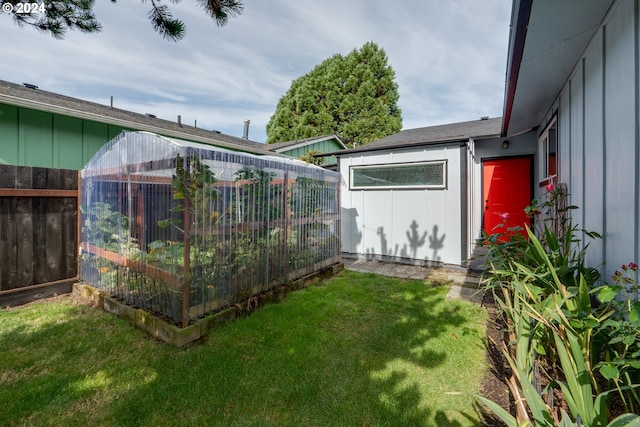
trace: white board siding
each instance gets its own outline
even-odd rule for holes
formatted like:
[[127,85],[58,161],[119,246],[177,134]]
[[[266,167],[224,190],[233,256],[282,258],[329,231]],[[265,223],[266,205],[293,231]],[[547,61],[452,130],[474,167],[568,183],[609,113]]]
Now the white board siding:
[[[373,258],[383,257],[423,263],[437,261],[445,264],[460,265],[462,261],[461,251],[461,228],[462,216],[461,212],[460,161],[461,150],[459,144],[387,150],[364,153],[343,154],[340,158],[340,171],[343,177],[342,200],[343,223],[342,228],[342,252]],[[424,161],[445,160],[447,164],[447,188],[443,190],[422,189],[410,190],[403,189],[349,190],[349,167],[357,165],[392,164]]]
[[638,29],[636,25],[638,14],[635,0],[620,0],[613,6],[562,90],[557,101],[559,108],[559,182],[567,182],[572,204],[578,205],[580,210],[572,212],[574,222],[584,221],[579,226],[587,230],[600,232],[606,238],[601,242],[592,242],[588,253],[590,266],[600,267],[603,280],[609,281],[611,275],[622,264],[638,260],[639,211],[638,182],[638,125],[639,121],[638,100],[640,88],[638,72]]
[[636,167],[635,125],[637,115],[635,104],[637,90],[635,74],[635,58],[634,1],[629,0],[619,3],[605,28],[605,101],[604,105],[605,119],[605,203],[607,207],[605,223],[606,240],[605,244],[606,266],[607,271],[612,272],[623,262],[634,261],[636,256],[634,237],[637,233],[635,221],[635,196],[636,192],[634,179]]
[[571,106],[570,125],[570,150],[572,161],[571,165],[569,183],[571,181],[570,204],[576,206],[581,206],[580,210],[572,212],[572,216],[577,223],[583,224],[584,204],[584,167],[583,163],[584,155],[584,134],[583,130],[584,122],[584,104],[583,67],[579,67],[570,80],[570,102]]
[[565,183],[569,182],[571,173],[571,165],[570,161],[571,157],[571,143],[570,145],[571,135],[570,131],[571,127],[570,89],[570,85],[566,85],[561,92],[559,103],[558,122],[558,140],[559,144],[557,149],[558,151],[558,182]]
[[[603,112],[601,107],[603,103],[603,40],[602,33],[598,33],[594,39],[591,47],[587,52],[584,62],[585,89],[584,100],[584,169],[585,175],[584,180],[588,185],[584,193],[583,203],[579,207],[582,212],[584,229],[602,234],[604,221],[604,179],[586,179],[586,176],[602,177],[604,168],[603,119]],[[594,266],[600,266],[604,259],[604,244],[602,239],[586,239],[589,246],[586,256],[587,265]]]

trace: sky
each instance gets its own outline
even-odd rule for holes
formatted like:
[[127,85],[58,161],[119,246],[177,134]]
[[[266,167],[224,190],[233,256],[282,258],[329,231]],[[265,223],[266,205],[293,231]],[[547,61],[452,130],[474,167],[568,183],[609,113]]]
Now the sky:
[[187,34],[180,42],[167,41],[153,30],[146,16],[151,5],[137,0],[97,0],[94,9],[103,31],[90,34],[70,30],[61,41],[27,26],[18,27],[9,16],[0,12],[0,79],[16,83],[32,83],[45,90],[107,105],[113,100],[114,107],[176,121],[179,114],[183,123],[242,137],[245,119],[250,119],[249,140],[266,142],[266,125],[293,81],[309,72],[324,60],[336,54],[346,55],[371,40],[385,51],[398,83],[404,129],[474,120],[484,116],[496,117],[502,115],[511,1],[507,0],[321,0],[243,0],[244,12],[220,29],[194,0],[182,0],[178,5],[165,0],[175,17],[184,20]]

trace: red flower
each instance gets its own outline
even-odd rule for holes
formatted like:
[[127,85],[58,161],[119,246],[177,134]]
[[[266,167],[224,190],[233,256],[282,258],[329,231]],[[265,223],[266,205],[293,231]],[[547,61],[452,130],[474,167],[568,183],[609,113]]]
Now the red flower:
[[636,270],[638,269],[638,265],[635,263],[632,262],[629,264],[629,268]]
[[624,270],[627,270],[627,265],[624,264],[620,267]]
[[555,190],[556,187],[555,186],[553,183],[550,183],[545,187],[547,192],[551,192]]
[[501,219],[505,221],[509,219],[510,215],[508,212],[504,212],[500,214]]

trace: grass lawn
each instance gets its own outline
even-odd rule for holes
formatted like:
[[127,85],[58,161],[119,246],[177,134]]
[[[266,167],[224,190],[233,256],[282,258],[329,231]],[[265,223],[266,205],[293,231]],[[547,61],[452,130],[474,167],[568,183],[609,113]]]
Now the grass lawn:
[[461,426],[480,425],[480,417],[469,394],[479,392],[487,367],[485,353],[485,310],[470,302],[445,299],[447,286],[434,287],[421,281],[406,281],[346,271],[338,276],[310,288],[290,294],[285,302],[266,306],[215,331],[203,342],[180,349],[155,341],[120,318],[65,298],[0,311],[0,425],[131,426]]

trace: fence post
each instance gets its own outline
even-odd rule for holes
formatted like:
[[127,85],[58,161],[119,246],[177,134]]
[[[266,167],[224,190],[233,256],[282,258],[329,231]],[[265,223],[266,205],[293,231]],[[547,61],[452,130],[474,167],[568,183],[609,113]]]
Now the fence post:
[[77,173],[77,186],[76,217],[76,221],[77,233],[76,237],[77,241],[76,250],[76,276],[79,277],[80,275],[82,245],[81,247],[82,237],[82,213],[81,208],[83,183],[80,169]]

